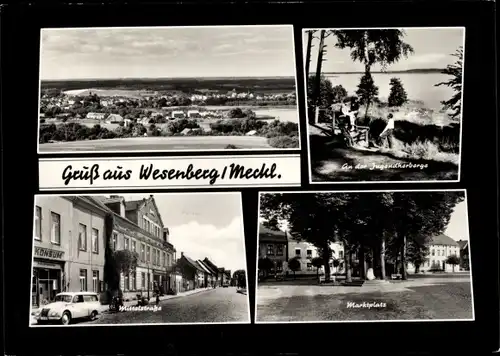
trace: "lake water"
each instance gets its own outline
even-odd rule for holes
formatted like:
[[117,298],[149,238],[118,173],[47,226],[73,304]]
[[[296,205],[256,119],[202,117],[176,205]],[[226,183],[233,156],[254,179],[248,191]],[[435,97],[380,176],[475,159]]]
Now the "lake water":
[[[388,98],[390,90],[390,79],[396,77],[401,80],[410,100],[419,100],[424,102],[426,107],[430,109],[439,110],[442,108],[440,101],[450,99],[454,94],[453,90],[446,86],[442,86],[436,87],[435,84],[443,81],[447,81],[452,77],[438,73],[373,73],[372,75],[376,86],[379,86],[379,98],[385,100]],[[324,76],[331,81],[333,86],[341,85],[347,90],[349,95],[354,94],[360,81],[362,74],[336,74]]]

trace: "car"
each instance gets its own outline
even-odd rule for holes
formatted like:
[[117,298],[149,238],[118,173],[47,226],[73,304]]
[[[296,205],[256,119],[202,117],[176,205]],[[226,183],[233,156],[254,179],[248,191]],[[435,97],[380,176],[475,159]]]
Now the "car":
[[54,302],[45,305],[35,314],[35,318],[38,324],[43,324],[51,322],[59,322],[63,325],[69,325],[73,320],[85,318],[86,319],[93,320],[98,317],[100,305],[98,294],[90,292],[66,292],[64,293],[60,293],[55,296]]
[[228,282],[224,282],[223,284],[223,288],[225,288],[229,287],[229,283]]

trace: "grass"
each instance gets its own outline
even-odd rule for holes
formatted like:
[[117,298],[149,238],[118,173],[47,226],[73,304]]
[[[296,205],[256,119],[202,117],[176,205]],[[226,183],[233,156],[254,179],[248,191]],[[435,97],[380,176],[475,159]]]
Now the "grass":
[[[353,293],[338,295],[299,296],[287,298],[278,298],[266,303],[258,304],[258,321],[346,321],[369,320],[419,320],[442,319],[472,319],[472,301],[470,283],[463,283],[447,283],[440,285],[432,285],[420,287],[412,287],[404,291],[393,292]],[[361,303],[380,303],[385,306],[377,308],[347,308],[348,302]]]

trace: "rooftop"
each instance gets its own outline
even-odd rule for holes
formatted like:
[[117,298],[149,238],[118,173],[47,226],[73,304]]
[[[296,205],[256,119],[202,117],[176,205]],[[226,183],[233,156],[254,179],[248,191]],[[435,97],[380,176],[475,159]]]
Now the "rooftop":
[[444,234],[440,234],[438,235],[433,237],[431,243],[429,244],[434,245],[440,245],[451,246],[455,246],[459,247],[459,244],[454,240],[450,237]]
[[288,240],[286,232],[276,229],[269,228],[265,226],[261,223],[259,226],[259,240],[272,241],[281,241],[285,242]]

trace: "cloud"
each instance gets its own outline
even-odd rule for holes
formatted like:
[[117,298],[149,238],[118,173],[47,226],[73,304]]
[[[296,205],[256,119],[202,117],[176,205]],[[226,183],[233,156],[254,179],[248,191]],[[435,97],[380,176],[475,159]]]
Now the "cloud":
[[222,228],[218,228],[213,225],[207,224],[200,224],[196,221],[192,221],[186,224],[171,227],[170,230],[171,241],[177,251],[177,256],[179,259],[181,252],[194,259],[202,259],[207,257],[216,264],[231,270],[240,269],[246,269],[246,259],[244,247],[244,237],[242,227],[243,222],[241,217],[237,217],[232,220],[230,224]]
[[445,59],[448,57],[446,54],[440,53],[428,53],[430,54],[425,54],[412,56],[410,60],[415,63],[418,64],[436,64]]

